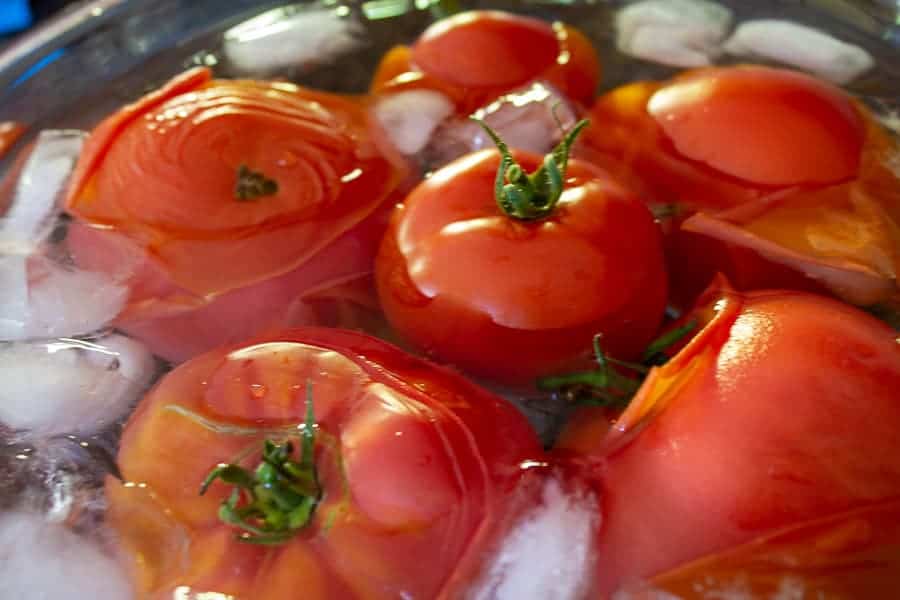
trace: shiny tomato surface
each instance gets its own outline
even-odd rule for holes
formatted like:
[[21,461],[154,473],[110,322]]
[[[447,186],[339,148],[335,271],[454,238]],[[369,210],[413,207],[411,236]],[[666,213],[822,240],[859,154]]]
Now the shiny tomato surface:
[[858,305],[897,300],[896,274],[900,265],[900,241],[896,216],[900,211],[900,180],[884,165],[895,145],[871,116],[843,91],[809,76],[791,71],[755,66],[709,68],[690,71],[664,83],[632,83],[601,97],[592,110],[595,125],[585,133],[586,155],[603,165],[612,163],[630,174],[657,206],[676,214],[667,244],[670,249],[669,265],[675,302],[688,307],[717,271],[723,272],[743,290],[785,286],[795,289],[823,289]]
[[[475,373],[510,383],[529,383],[534,377],[564,369],[590,351],[592,335],[603,333],[604,348],[616,356],[631,356],[640,352],[659,326],[665,304],[666,288],[660,232],[642,201],[600,169],[576,160],[569,162],[566,186],[554,213],[543,219],[525,222],[506,216],[495,202],[494,183],[500,155],[495,151],[483,151],[455,161],[419,185],[397,209],[376,261],[376,280],[383,309],[396,331],[431,355]],[[515,157],[527,172],[541,164],[538,156],[519,152]]]
[[[519,495],[517,485],[532,472],[521,464],[542,454],[539,443],[525,419],[511,406],[453,373],[412,357],[374,338],[345,331],[310,328],[293,330],[204,354],[174,369],[144,398],[124,429],[118,463],[126,484],[111,479],[107,486],[111,519],[131,557],[135,585],[141,598],[199,597],[214,593],[245,600],[296,598],[299,590],[308,599],[379,598],[460,598],[508,521],[535,500]],[[253,465],[264,439],[282,440],[297,436],[304,419],[306,382],[312,383],[316,433],[315,462],[323,495],[310,521],[295,537],[278,546],[260,546],[236,540],[236,530],[220,521],[216,512],[231,488],[217,481],[203,497],[197,491],[209,471],[222,461]]]
[[603,437],[589,437],[578,431],[586,426],[576,416],[572,431],[563,438],[562,447],[585,456],[603,490],[603,526],[600,534],[601,590],[607,594],[622,584],[650,577],[701,556],[724,551],[776,529],[900,497],[900,438],[895,434],[900,417],[900,348],[895,331],[865,313],[834,300],[801,292],[761,291],[742,294],[723,288],[712,289],[692,316],[706,325],[670,362],[652,372],[619,421]]
[[709,210],[731,207],[778,188],[832,184],[846,181],[858,175],[866,133],[865,121],[848,95],[824,82],[796,72],[757,66],[705,68],[688,72],[664,83],[640,82],[620,87],[599,99],[592,110],[593,124],[583,139],[588,146],[627,162],[654,192],[656,202],[675,203],[688,208]]
[[385,55],[373,79],[372,92],[387,93],[409,89],[432,89],[446,95],[455,102],[459,114],[467,114],[507,92],[537,79],[553,86],[570,99],[588,105],[593,101],[599,81],[600,67],[596,52],[585,36],[576,29],[559,23],[552,24],[536,19],[498,11],[469,11],[440,20],[427,29],[412,47],[397,46]]
[[[272,290],[294,298],[371,273],[374,251],[370,240],[379,238],[384,223],[377,215],[404,177],[404,164],[381,151],[377,143],[378,134],[360,101],[280,83],[213,80],[206,68],[190,71],[102,122],[92,134],[77,167],[65,207],[76,219],[77,233],[68,239],[71,253],[80,267],[104,271],[126,281],[132,292],[128,306],[119,323],[123,328],[148,326],[175,342],[151,343],[155,352],[175,360],[255,332],[251,330],[229,331],[228,326],[259,317],[225,295],[263,285],[249,294],[272,307],[268,317],[278,326],[293,323],[287,299],[272,296]],[[183,326],[201,316],[226,322],[217,335],[192,335],[198,328]],[[270,187],[241,198],[239,186],[259,184],[258,177],[268,178]],[[353,258],[342,257],[347,246],[356,246]],[[272,278],[281,278],[279,286],[271,286]]]

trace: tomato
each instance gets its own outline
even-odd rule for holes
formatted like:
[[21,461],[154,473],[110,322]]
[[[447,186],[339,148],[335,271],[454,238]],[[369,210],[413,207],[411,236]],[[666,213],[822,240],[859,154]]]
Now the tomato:
[[656,598],[663,592],[669,597],[684,600],[703,600],[720,594],[741,593],[742,597],[763,598],[783,597],[828,598],[847,600],[890,597],[900,583],[900,500],[890,500],[784,528],[735,548],[705,557],[653,578],[650,591],[645,588],[629,592],[628,597],[637,600]]
[[[481,151],[450,163],[418,186],[396,210],[376,260],[376,281],[382,306],[389,321],[401,335],[431,355],[479,375],[514,385],[530,383],[535,377],[562,370],[589,353],[593,335],[602,332],[605,347],[612,355],[627,357],[640,352],[659,327],[666,300],[666,285],[659,229],[641,200],[599,168],[576,160],[569,161],[564,189],[554,210],[541,219],[521,220],[502,211],[495,197],[495,178],[502,159],[496,151]],[[521,152],[514,155],[523,170],[533,169],[542,163],[539,156]]]
[[397,46],[385,55],[373,79],[372,91],[377,93],[426,88],[443,93],[456,102],[459,114],[468,114],[506,92],[538,79],[553,85],[569,98],[587,105],[593,100],[599,80],[600,68],[596,53],[587,38],[574,28],[558,23],[552,25],[540,20],[498,11],[469,11],[438,21],[426,30],[412,47]]
[[576,417],[574,431],[564,436],[561,450],[586,457],[602,490],[604,523],[600,535],[600,589],[607,594],[625,582],[651,577],[692,559],[723,551],[779,528],[900,497],[900,438],[895,434],[900,417],[900,345],[893,330],[862,311],[828,298],[792,291],[758,291],[742,294],[721,287],[712,289],[692,316],[706,326],[663,367],[653,370],[618,422],[601,438],[588,438]]
[[[108,480],[109,516],[131,561],[135,586],[141,597],[168,598],[178,596],[293,599],[301,589],[305,598],[459,598],[512,516],[533,505],[534,499],[517,487],[535,472],[522,462],[542,457],[542,448],[526,421],[513,407],[449,371],[435,367],[369,336],[340,330],[310,328],[286,331],[204,354],[174,369],[144,398],[124,428],[118,460],[125,483]],[[197,493],[208,472],[222,462],[252,465],[259,460],[262,439],[280,441],[306,430],[306,385],[310,385],[315,424],[314,463],[321,494],[310,520],[296,534],[276,545],[249,544],[235,538],[236,529],[220,521],[216,514],[231,488],[220,480],[213,483],[203,497]]]
[[595,127],[586,132],[587,153],[602,164],[615,163],[634,172],[656,204],[672,206],[679,215],[668,246],[682,259],[669,262],[674,297],[687,307],[718,270],[726,273],[740,288],[749,289],[785,285],[802,290],[823,287],[852,303],[865,304],[885,301],[897,296],[896,274],[900,261],[900,241],[895,214],[900,211],[900,181],[883,166],[893,144],[872,117],[840,90],[806,75],[778,69],[746,66],[695,70],[665,83],[636,83],[617,89],[598,101],[592,111]]
[[[127,310],[118,324],[127,330],[132,322],[146,324],[158,318],[176,317],[182,321],[150,324],[176,343],[162,343],[153,350],[174,359],[247,334],[240,322],[257,318],[238,301],[228,301],[229,294],[239,293],[265,305],[274,278],[283,278],[277,286],[286,298],[270,300],[283,309],[287,296],[299,296],[310,290],[370,273],[374,254],[369,240],[379,238],[377,209],[387,207],[405,172],[403,163],[380,149],[377,130],[371,125],[365,107],[358,101],[280,83],[212,80],[209,70],[196,68],[103,121],[92,134],[76,169],[65,206],[81,228],[69,241],[70,250],[79,266],[127,278],[132,293]],[[225,316],[211,336],[194,337],[184,323],[199,318],[202,310],[206,316]],[[340,253],[354,243],[362,252],[348,263]],[[126,265],[107,256],[112,247],[132,258]],[[285,312],[268,316],[277,325],[295,322]],[[360,239],[341,245],[342,235]],[[225,310],[210,309],[212,303]]]
[[586,131],[584,142],[594,149],[628,163],[647,183],[660,203],[673,203],[692,209],[716,209],[732,207],[782,187],[834,184],[848,181],[858,174],[866,133],[865,121],[849,96],[830,85],[800,73],[766,67],[744,66],[708,68],[690,71],[666,83],[634,83],[621,87],[600,98],[592,109],[593,127]]

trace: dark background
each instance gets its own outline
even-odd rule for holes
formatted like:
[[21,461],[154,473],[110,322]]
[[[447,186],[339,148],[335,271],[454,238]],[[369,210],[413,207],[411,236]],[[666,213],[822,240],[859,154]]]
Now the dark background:
[[75,3],[75,0],[31,0],[30,5],[36,22],[44,19],[61,9],[67,5]]

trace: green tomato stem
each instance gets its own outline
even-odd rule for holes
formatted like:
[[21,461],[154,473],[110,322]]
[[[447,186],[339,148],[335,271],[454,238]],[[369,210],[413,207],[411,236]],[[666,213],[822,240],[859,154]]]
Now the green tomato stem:
[[495,199],[503,214],[518,220],[531,221],[542,219],[552,215],[564,189],[566,171],[572,146],[580,133],[589,124],[588,120],[579,121],[563,138],[553,150],[545,156],[540,167],[532,173],[527,174],[513,157],[509,148],[499,135],[482,120],[474,116],[470,118],[481,126],[497,147],[501,155],[501,161],[495,180]]

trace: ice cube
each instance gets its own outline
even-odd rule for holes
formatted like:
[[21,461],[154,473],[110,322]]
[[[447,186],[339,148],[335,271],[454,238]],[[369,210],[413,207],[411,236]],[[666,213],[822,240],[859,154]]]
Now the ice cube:
[[381,96],[372,111],[393,144],[404,155],[414,155],[421,151],[431,139],[432,134],[439,125],[454,112],[454,104],[443,94],[430,90],[408,90]]
[[[525,87],[511,92],[475,112],[473,116],[480,118],[498,134],[510,148],[542,154],[549,152],[575,123],[576,111],[572,103],[550,85],[540,82],[535,82]],[[427,161],[433,166],[440,166],[468,153],[487,148],[493,148],[495,144],[479,124],[466,117],[446,120],[435,132],[424,152]]]
[[23,600],[125,600],[132,597],[130,586],[120,566],[94,543],[74,533],[61,524],[49,522],[41,515],[21,510],[0,513],[0,598]]
[[364,31],[359,22],[348,16],[346,7],[300,9],[296,7],[282,7],[267,12],[226,31],[224,43],[224,53],[234,68],[240,72],[260,74],[298,66],[308,66],[330,62],[360,46]]
[[121,311],[128,297],[128,289],[124,282],[103,273],[75,269],[56,264],[48,259],[36,262],[32,261],[29,280],[27,334],[29,338],[69,337],[94,332],[104,327]]
[[121,335],[113,334],[93,342],[73,339],[61,339],[38,343],[12,343],[0,345],[0,378],[4,383],[0,393],[0,421],[8,427],[30,436],[46,436],[94,432],[124,417],[150,382],[156,371],[155,361],[142,345]]
[[541,504],[523,515],[507,536],[494,556],[489,560],[484,574],[469,593],[469,600],[580,600],[587,594],[595,564],[594,545],[600,514],[596,500],[592,493],[581,490],[567,491],[556,477],[549,477],[544,485]]
[[77,130],[44,130],[38,135],[34,147],[17,179],[12,203],[0,225],[0,255],[28,255],[49,235],[55,225],[60,209],[59,200],[80,153],[87,134]]
[[717,3],[704,0],[646,0],[626,6],[618,11],[615,21],[617,47],[623,53],[637,58],[675,67],[695,67],[708,66],[720,53],[720,43],[731,27],[732,17],[731,11]]
[[873,67],[875,59],[861,47],[844,42],[820,30],[788,21],[769,19],[744,22],[722,46],[729,54],[756,59],[775,61],[807,71],[838,84],[849,83]]

